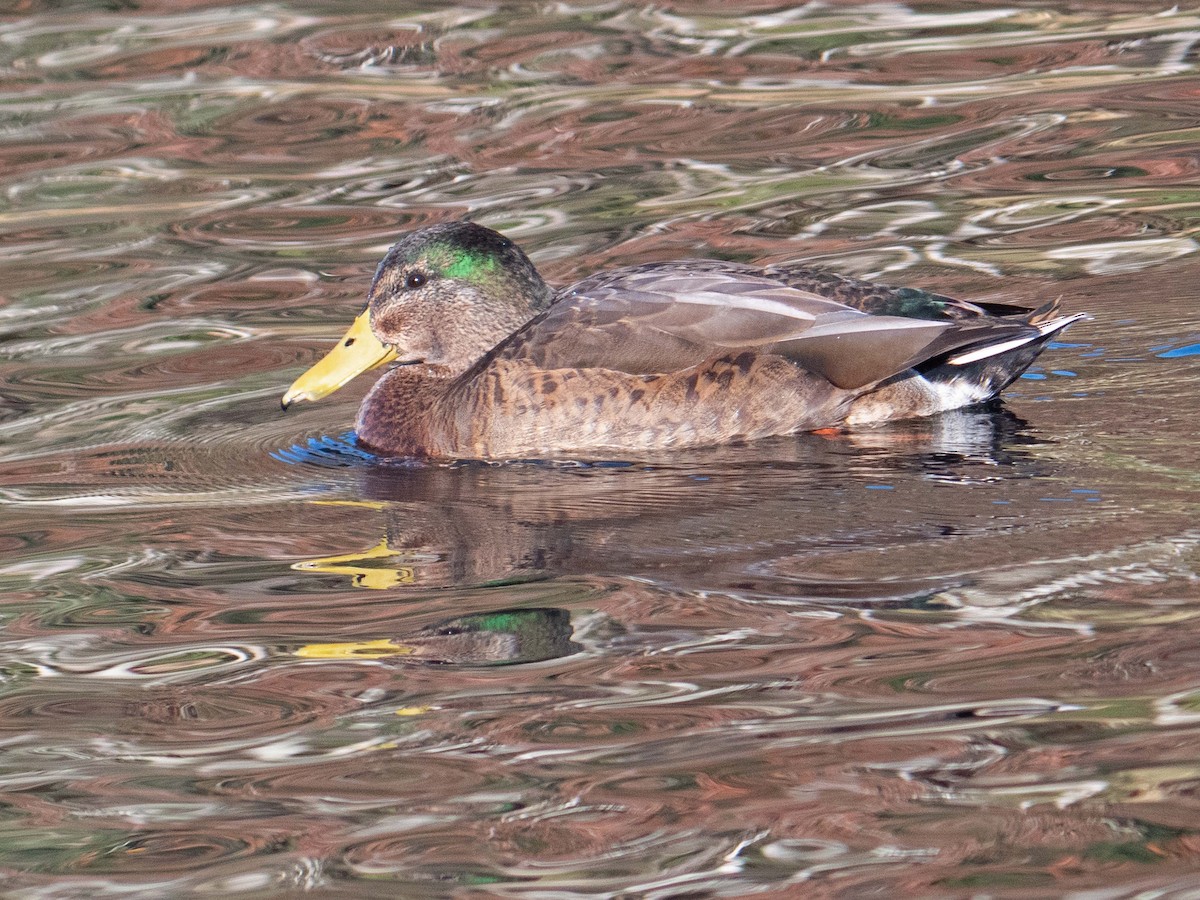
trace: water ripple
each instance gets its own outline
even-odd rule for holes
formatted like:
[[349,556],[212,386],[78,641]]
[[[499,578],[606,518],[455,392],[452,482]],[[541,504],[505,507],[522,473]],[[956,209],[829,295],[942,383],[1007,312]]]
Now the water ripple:
[[[274,5],[226,7],[147,1],[118,15],[35,3],[0,25],[0,228],[6,277],[0,288],[0,629],[0,785],[5,793],[0,855],[10,893],[34,897],[384,891],[404,895],[897,894],[1187,892],[1194,881],[1197,533],[1194,437],[1196,236],[1195,11],[1126,4],[689,6],[567,5],[347,11]],[[993,406],[853,433],[600,462],[429,465],[380,460],[356,447],[349,429],[366,384],[285,416],[278,394],[360,311],[376,260],[401,231],[466,215],[512,234],[557,284],[608,266],[698,255],[770,263],[801,260],[972,299],[1046,302],[1089,313]]]

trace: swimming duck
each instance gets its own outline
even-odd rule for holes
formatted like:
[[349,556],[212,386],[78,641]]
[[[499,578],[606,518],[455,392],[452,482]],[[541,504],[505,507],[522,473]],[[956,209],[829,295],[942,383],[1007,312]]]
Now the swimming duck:
[[281,405],[324,397],[364,371],[396,361],[361,404],[355,427],[359,443],[385,455],[443,458],[520,458],[621,453],[709,445],[926,415],[990,399],[1026,370],[1052,337],[1081,315],[1059,316],[1057,300],[1035,309],[1004,304],[967,302],[915,289],[886,287],[796,265],[759,267],[711,259],[659,262],[602,271],[557,292],[546,284],[524,252],[508,238],[476,223],[454,222],[412,231],[389,250],[374,275],[366,309],[332,350],[290,386]]

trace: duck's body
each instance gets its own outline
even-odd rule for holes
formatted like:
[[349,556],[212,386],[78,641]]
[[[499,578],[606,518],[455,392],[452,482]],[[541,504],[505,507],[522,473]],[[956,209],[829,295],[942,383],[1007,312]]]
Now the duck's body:
[[794,266],[765,269],[711,260],[656,263],[598,273],[556,294],[546,287],[522,252],[501,235],[467,222],[416,231],[393,248],[377,271],[367,312],[329,356],[297,381],[283,401],[322,396],[363,370],[394,357],[406,363],[388,372],[363,401],[355,427],[361,444],[384,454],[449,458],[506,458],[656,450],[706,445],[935,413],[993,397],[1030,365],[1049,339],[1079,316],[1055,317],[1056,303],[1037,309],[968,303],[912,289],[894,289]]

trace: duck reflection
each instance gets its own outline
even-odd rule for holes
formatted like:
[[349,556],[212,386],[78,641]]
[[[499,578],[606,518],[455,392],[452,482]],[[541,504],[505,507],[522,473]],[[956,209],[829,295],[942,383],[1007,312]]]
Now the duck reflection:
[[967,490],[958,495],[954,524],[946,525],[943,499],[930,497],[929,480],[969,486],[999,481],[1025,483],[1041,463],[1027,452],[1033,442],[1023,421],[999,406],[968,410],[829,438],[811,435],[630,463],[551,464],[365,465],[358,469],[358,505],[381,517],[382,541],[361,551],[311,559],[293,565],[299,571],[341,574],[363,589],[391,589],[498,585],[565,576],[613,575],[651,578],[668,570],[674,584],[687,584],[689,573],[711,587],[716,570],[728,570],[730,589],[755,590],[759,580],[746,574],[770,573],[777,560],[789,558],[788,571],[795,572],[803,555],[839,546],[878,547],[985,525],[993,518],[992,498]]
[[313,659],[352,659],[402,657],[418,662],[474,666],[505,665],[537,662],[569,656],[582,649],[581,645],[571,640],[573,633],[570,612],[557,608],[523,608],[500,610],[455,618],[428,626],[408,637],[364,642],[310,644],[297,649],[296,656]]

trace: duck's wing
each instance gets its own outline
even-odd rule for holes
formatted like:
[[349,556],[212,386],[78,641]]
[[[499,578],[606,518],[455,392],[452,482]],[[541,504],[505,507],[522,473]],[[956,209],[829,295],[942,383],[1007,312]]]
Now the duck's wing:
[[654,264],[600,273],[572,286],[547,310],[492,351],[488,358],[524,360],[541,368],[602,368],[634,374],[659,374],[681,370],[721,355],[746,351],[777,354],[845,389],[854,389],[886,379],[936,355],[983,341],[1012,339],[1011,329],[1028,330],[1028,326],[984,317],[969,323],[866,313],[809,290],[794,288],[756,269],[727,263],[691,261],[679,264]]
[[[811,292],[796,290],[764,276],[760,270],[712,261],[693,261],[685,264],[661,263],[597,273],[563,291],[551,307],[494,351],[499,358],[524,360],[541,368],[603,368],[637,375],[676,372],[721,355],[743,351],[780,352],[837,384],[872,381],[874,373],[851,373],[848,354],[827,352],[821,334],[844,334],[847,351],[859,360],[877,360],[873,368],[899,371],[892,367],[908,359],[914,348],[924,346],[943,326],[913,321],[891,322],[871,317]],[[870,345],[855,353],[850,342]]]
[[785,263],[768,267],[764,274],[799,290],[805,290],[873,315],[890,315],[939,321],[969,319],[991,316],[1027,316],[1035,311],[1033,307],[985,301],[972,302],[916,288],[892,286],[858,279],[798,263]]

